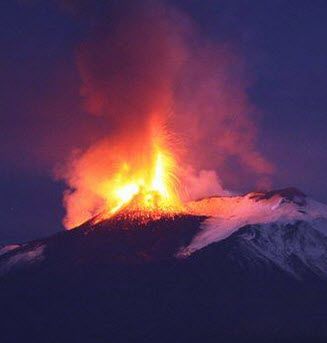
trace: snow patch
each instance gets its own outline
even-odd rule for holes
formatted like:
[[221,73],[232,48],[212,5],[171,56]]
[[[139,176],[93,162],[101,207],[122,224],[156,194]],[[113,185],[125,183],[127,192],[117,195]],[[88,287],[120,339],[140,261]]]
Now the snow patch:
[[42,261],[44,257],[43,253],[46,246],[44,245],[40,245],[31,249],[20,251],[16,253],[11,254],[11,255],[0,262],[0,274],[2,275],[14,269],[20,268],[30,264]]
[[14,250],[22,246],[18,244],[10,244],[12,245],[7,245],[1,248],[0,249],[0,256],[5,254],[10,251]]
[[[189,212],[196,215],[204,215],[210,217],[202,223],[200,232],[195,236],[190,244],[186,247],[181,249],[177,256],[182,257],[186,257],[198,250],[210,244],[226,238],[239,229],[247,225],[279,223],[293,223],[299,221],[312,222],[327,219],[327,205],[319,203],[309,198],[299,201],[291,201],[277,194],[268,198],[262,197],[257,198],[259,193],[250,193],[244,196],[218,197],[208,198],[188,203]],[[324,230],[327,235],[327,227],[322,224],[320,230]]]
[[[252,227],[249,231],[257,232],[261,239],[254,239],[247,242],[253,252],[268,259],[279,266],[280,268],[293,274],[295,277],[300,278],[303,272],[303,264],[309,270],[319,276],[327,277],[327,237],[317,230],[313,222],[309,223],[305,222],[297,222],[291,227],[285,225],[271,224],[266,224]],[[244,230],[246,235],[248,230]],[[240,237],[244,238],[243,233]],[[301,261],[300,265],[297,261]]]

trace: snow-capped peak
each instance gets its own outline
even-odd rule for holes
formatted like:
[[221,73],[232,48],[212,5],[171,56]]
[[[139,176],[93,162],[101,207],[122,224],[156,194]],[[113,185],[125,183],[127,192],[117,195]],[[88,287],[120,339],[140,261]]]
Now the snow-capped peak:
[[[189,245],[181,250],[179,256],[187,256],[196,251],[210,244],[226,238],[239,229],[247,225],[279,223],[293,223],[299,221],[310,222],[314,222],[319,219],[327,220],[327,205],[315,201],[301,192],[294,188],[288,188],[270,192],[252,192],[242,196],[236,196],[212,197],[190,202],[188,206],[190,213],[198,215],[204,215],[210,217],[203,222],[201,231],[197,234]],[[327,226],[317,225],[317,230],[322,231],[327,234]]]

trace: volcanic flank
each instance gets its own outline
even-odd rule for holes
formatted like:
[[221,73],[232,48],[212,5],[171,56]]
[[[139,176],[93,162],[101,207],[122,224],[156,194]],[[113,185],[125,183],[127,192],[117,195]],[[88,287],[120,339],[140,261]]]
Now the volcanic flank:
[[[211,341],[212,336],[226,342],[244,342],[244,336],[252,342],[275,341],[297,342],[304,337],[316,341],[317,336],[327,338],[325,322],[322,318],[327,318],[326,304],[327,254],[327,206],[317,202],[292,188],[272,192],[250,193],[243,196],[213,197],[187,203],[183,213],[163,213],[159,216],[140,217],[128,208],[121,209],[116,215],[100,220],[92,219],[72,230],[65,231],[51,237],[21,244],[6,246],[0,250],[1,293],[1,311],[5,311],[0,324],[3,338],[17,341],[47,337],[47,342],[70,342],[77,337],[80,342],[98,342],[97,338],[110,337],[113,342],[175,341],[186,342],[197,340]],[[16,324],[23,330],[13,330]],[[304,299],[309,299],[310,307]]]
[[[56,267],[59,259],[63,265],[84,268],[85,264],[95,264],[135,263],[186,258],[215,244],[219,247],[224,242],[237,239],[243,242],[242,253],[246,249],[247,253],[259,261],[265,260],[297,277],[301,277],[308,272],[320,277],[327,278],[327,261],[325,263],[327,247],[327,206],[313,200],[295,189],[290,188],[278,191],[263,193],[254,192],[241,196],[211,197],[185,204],[183,212],[175,212],[141,211],[135,208],[133,201],[114,215],[107,218],[100,214],[75,229],[60,233],[49,238],[20,245],[16,245],[2,248],[1,252],[0,269],[2,274],[13,273],[21,269],[37,268],[41,267],[48,268]],[[295,267],[292,261],[295,257],[298,261]]]

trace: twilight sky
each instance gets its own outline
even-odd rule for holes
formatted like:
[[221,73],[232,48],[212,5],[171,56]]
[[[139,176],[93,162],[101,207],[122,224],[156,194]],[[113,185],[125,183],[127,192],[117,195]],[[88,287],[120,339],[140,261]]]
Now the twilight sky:
[[[85,7],[79,12],[59,2],[31,0],[19,1],[5,0],[0,2],[1,42],[0,65],[1,78],[0,153],[0,213],[1,217],[0,244],[45,236],[63,229],[61,222],[64,214],[61,202],[64,184],[53,179],[54,170],[75,146],[82,147],[90,144],[98,133],[109,129],[100,117],[91,117],[82,105],[80,93],[80,77],[76,65],[76,53],[78,46],[86,40],[106,1],[91,2],[95,5],[89,8],[86,1],[81,2]],[[177,0],[169,2],[192,18],[201,36],[218,44],[233,44],[241,56],[251,80],[246,90],[250,101],[257,111],[257,150],[276,167],[271,177],[272,188],[294,186],[317,199],[327,203],[327,185],[325,179],[327,168],[327,114],[327,47],[326,43],[327,27],[327,2],[315,0],[278,1]],[[245,192],[254,189],[253,175],[235,186],[228,178],[222,180],[225,187]]]

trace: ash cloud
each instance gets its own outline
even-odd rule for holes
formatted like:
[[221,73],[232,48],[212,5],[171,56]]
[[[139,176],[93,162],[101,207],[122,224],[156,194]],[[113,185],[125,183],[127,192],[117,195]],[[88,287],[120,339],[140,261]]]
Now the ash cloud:
[[175,126],[184,138],[188,153],[188,159],[194,168],[199,169],[203,168],[217,170],[221,179],[226,180],[239,187],[238,177],[245,171],[256,175],[258,184],[262,184],[273,171],[273,166],[259,153],[257,137],[258,130],[257,123],[259,115],[255,107],[251,105],[247,95],[247,90],[250,85],[251,78],[246,72],[246,68],[242,59],[235,48],[227,44],[220,46],[197,37],[198,45],[191,50],[191,58],[187,60],[183,68],[183,75],[175,94]]
[[116,130],[126,131],[130,128],[144,127],[153,113],[157,113],[162,116],[167,116],[172,109],[174,85],[178,80],[178,75],[186,56],[186,48],[183,41],[183,27],[180,23],[177,15],[165,7],[146,2],[137,5],[133,4],[126,13],[116,12],[118,17],[106,22],[99,23],[89,39],[81,45],[78,51],[77,64],[82,79],[81,94],[84,99],[85,106],[89,113],[107,117]]
[[[262,156],[257,148],[257,113],[246,96],[250,78],[246,74],[243,62],[235,47],[216,44],[200,36],[192,20],[183,13],[163,3],[152,1],[123,2],[123,6],[113,1],[99,20],[94,24],[88,37],[77,50],[77,66],[82,81],[80,91],[85,108],[91,115],[105,118],[108,124],[108,135],[69,160],[67,164],[56,176],[66,181],[68,188],[64,200],[67,211],[66,226],[72,226],[87,219],[101,209],[101,198],[96,190],[107,173],[111,173],[120,157],[112,158],[112,151],[122,152],[122,146],[129,146],[131,155],[136,154],[140,148],[134,143],[142,140],[143,133],[148,131],[153,120],[159,120],[172,131],[171,144],[176,146],[180,160],[179,177],[184,198],[189,199],[201,197],[215,193],[226,194],[223,186],[225,182],[237,186],[243,171],[255,176],[259,180],[266,180],[273,171],[271,164]],[[82,12],[86,5],[79,7],[76,2],[66,2],[70,7]],[[77,222],[71,218],[76,218],[77,213],[81,213]]]

